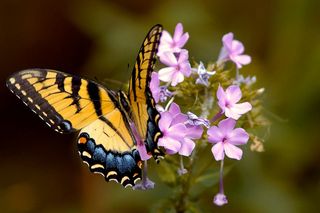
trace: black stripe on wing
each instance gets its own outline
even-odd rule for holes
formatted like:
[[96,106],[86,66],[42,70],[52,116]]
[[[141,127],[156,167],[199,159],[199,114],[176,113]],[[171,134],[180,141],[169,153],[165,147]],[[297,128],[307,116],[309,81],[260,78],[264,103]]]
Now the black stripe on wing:
[[[43,120],[50,127],[54,129],[59,132],[63,132],[66,133],[74,131],[70,122],[70,121],[66,120],[56,111],[54,107],[46,101],[26,79],[23,79],[21,75],[16,75],[13,77],[9,78],[6,85],[10,90],[13,93],[27,106]],[[48,70],[40,69],[36,70],[42,72],[42,74],[37,82],[38,83],[44,81]]]

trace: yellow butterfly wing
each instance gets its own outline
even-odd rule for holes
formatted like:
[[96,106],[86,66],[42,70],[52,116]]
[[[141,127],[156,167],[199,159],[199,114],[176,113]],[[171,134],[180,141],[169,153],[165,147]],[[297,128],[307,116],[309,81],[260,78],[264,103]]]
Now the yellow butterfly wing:
[[78,140],[78,148],[82,160],[88,164],[89,168],[92,172],[102,174],[108,182],[111,180],[121,183],[124,187],[135,185],[136,181],[141,180],[141,167],[142,165],[139,153],[136,149],[134,138],[131,133],[130,127],[123,113],[118,109],[116,109],[111,112],[101,117],[81,130]]
[[129,125],[126,115],[121,109],[118,98],[116,93],[103,87],[95,82],[54,70],[40,69],[31,69],[21,71],[8,78],[7,83],[8,88],[30,108],[34,112],[52,128],[61,133],[69,133],[77,130],[81,130],[78,140],[78,145],[79,153],[83,161],[88,164],[92,172],[100,173],[104,175],[107,181],[112,180],[119,182],[124,186],[133,186],[141,177],[141,161],[140,156],[135,146],[136,142]]
[[97,119],[101,116],[110,112],[116,108],[109,91],[96,83],[82,78],[54,70],[42,69],[27,69],[14,74],[7,79],[7,87],[19,98],[49,126],[58,132],[63,133],[69,133],[80,129]]
[[151,76],[154,66],[162,32],[163,29],[161,25],[155,25],[149,32],[144,40],[142,45],[139,51],[129,84],[129,93],[128,95],[131,106],[131,115],[140,136],[141,136],[145,143],[147,151],[152,154],[155,159],[158,160],[158,158],[163,156],[163,152],[158,148],[157,143],[162,134],[158,126],[158,122],[160,118],[160,114],[158,112],[155,107],[155,102],[153,98],[150,90],[150,86]]

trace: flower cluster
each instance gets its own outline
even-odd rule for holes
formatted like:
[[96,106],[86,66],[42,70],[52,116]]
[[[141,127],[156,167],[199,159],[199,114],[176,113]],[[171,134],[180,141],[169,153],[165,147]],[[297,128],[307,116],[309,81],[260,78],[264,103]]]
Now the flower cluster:
[[173,38],[167,31],[163,31],[161,38],[158,54],[160,60],[166,67],[159,70],[159,79],[164,82],[167,82],[171,84],[171,86],[175,86],[183,81],[185,77],[189,77],[191,74],[191,66],[188,59],[189,58],[189,54],[187,50],[182,48],[186,43],[189,38],[189,33],[183,33],[183,27],[181,23],[176,26]]
[[[250,138],[255,138],[255,145],[258,138],[251,133],[249,134],[245,128],[258,126],[256,119],[260,112],[257,103],[261,103],[257,100],[260,90],[253,90],[252,86],[257,78],[244,77],[238,73],[239,69],[251,62],[251,57],[243,54],[245,46],[239,41],[234,39],[233,33],[228,33],[222,37],[222,46],[218,60],[205,66],[203,62],[195,63],[193,68],[190,63],[188,50],[183,49],[189,38],[189,34],[183,31],[183,26],[179,22],[172,37],[168,31],[163,32],[157,54],[163,66],[157,72],[153,72],[150,87],[153,96],[161,116],[159,123],[159,127],[163,134],[157,143],[171,156],[180,155],[180,166],[177,173],[183,175],[193,168],[195,157],[200,150],[205,149],[210,143],[213,158],[221,163],[220,176],[220,190],[213,200],[215,204],[221,206],[228,202],[224,192],[222,181],[223,175],[223,164],[226,157],[240,161],[244,152],[237,146],[246,145]],[[182,156],[189,159],[188,168],[184,168]],[[234,78],[231,73],[233,63],[237,73]],[[231,67],[227,65],[228,61],[232,62]]]

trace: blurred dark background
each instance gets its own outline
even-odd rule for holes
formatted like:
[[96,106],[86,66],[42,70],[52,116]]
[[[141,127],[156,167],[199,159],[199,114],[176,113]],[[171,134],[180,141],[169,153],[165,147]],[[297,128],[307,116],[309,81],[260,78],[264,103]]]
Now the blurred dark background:
[[[60,135],[48,128],[5,87],[5,79],[14,72],[28,68],[51,68],[99,80],[110,79],[126,82],[136,55],[143,38],[151,26],[157,23],[163,24],[166,29],[172,32],[176,23],[182,22],[190,37],[187,47],[195,60],[206,62],[215,60],[219,53],[222,35],[231,31],[246,46],[246,53],[252,56],[253,62],[240,71],[244,74],[256,75],[258,80],[257,85],[266,88],[265,100],[266,114],[272,122],[271,132],[266,141],[264,153],[253,153],[246,149],[243,160],[239,162],[225,179],[226,191],[230,204],[222,208],[212,206],[212,199],[218,188],[212,188],[206,197],[201,198],[203,211],[230,212],[319,212],[320,190],[320,34],[320,0],[222,1],[201,0],[197,1],[150,1],[144,0],[128,1],[124,0],[112,1],[93,0],[89,1],[37,0],[0,0],[0,92],[1,96],[0,189],[0,212],[151,212],[155,203],[169,195],[170,189],[158,182],[155,190],[144,192],[125,190],[113,183],[107,184],[100,176],[92,175],[81,161],[76,148],[75,135]],[[110,85],[109,88],[118,88],[118,85]],[[156,180],[156,174],[151,174],[152,178]]]

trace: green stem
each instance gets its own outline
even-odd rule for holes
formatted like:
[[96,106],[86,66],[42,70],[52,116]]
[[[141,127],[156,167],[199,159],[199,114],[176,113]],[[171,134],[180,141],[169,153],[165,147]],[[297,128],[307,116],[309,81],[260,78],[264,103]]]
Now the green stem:
[[147,160],[146,160],[142,162],[144,162],[144,163],[142,175],[142,182],[144,186],[147,182]]
[[220,166],[220,178],[219,189],[219,193],[224,194],[223,181],[223,173],[224,161],[222,158]]

